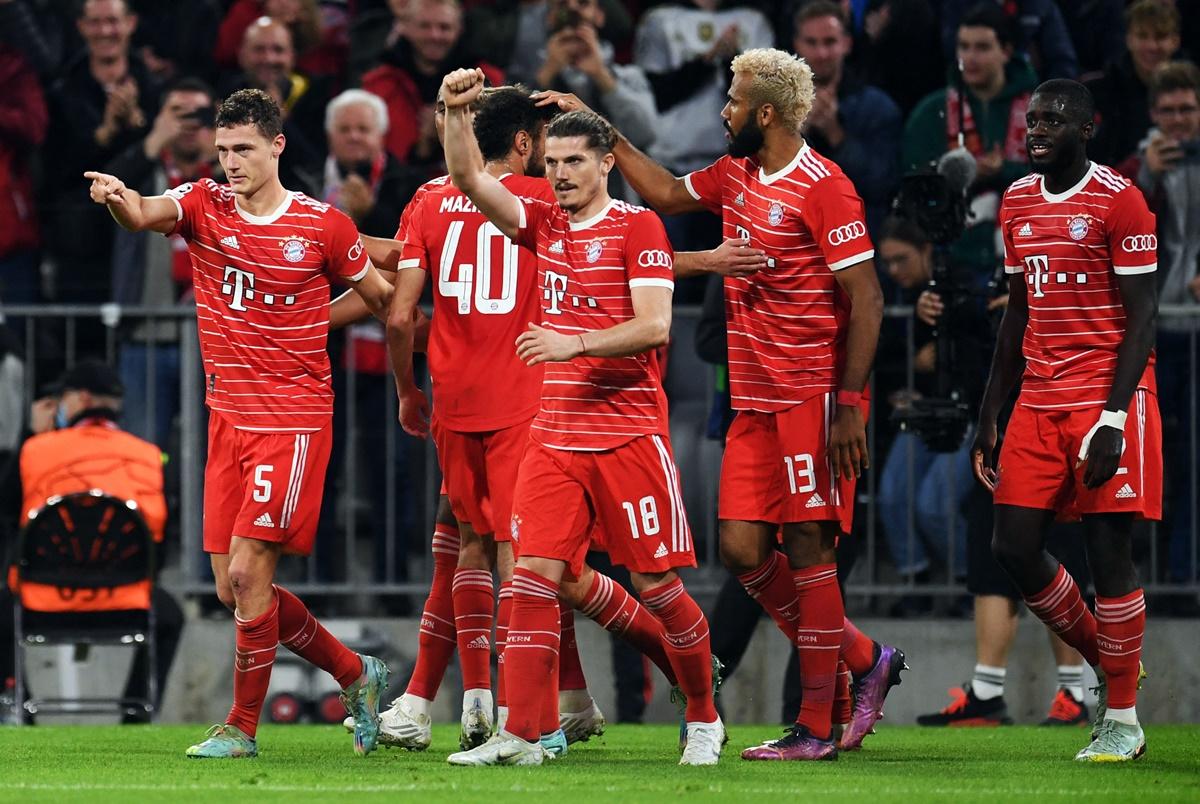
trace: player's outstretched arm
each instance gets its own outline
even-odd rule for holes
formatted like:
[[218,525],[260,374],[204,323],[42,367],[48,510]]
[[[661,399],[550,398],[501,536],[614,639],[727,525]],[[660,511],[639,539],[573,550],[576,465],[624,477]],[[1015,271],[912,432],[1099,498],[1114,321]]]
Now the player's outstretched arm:
[[996,346],[980,409],[977,431],[972,450],[972,459],[975,476],[990,491],[994,491],[997,479],[996,466],[997,420],[1001,409],[1024,370],[1025,362],[1022,350],[1022,341],[1028,322],[1029,313],[1024,273],[1009,274],[1009,292],[1008,299],[998,332]]
[[528,329],[518,337],[516,342],[518,356],[529,365],[551,362],[564,362],[581,356],[600,357],[620,357],[640,354],[668,344],[672,314],[671,302],[673,293],[672,289],[655,286],[644,286],[630,289],[634,315],[632,319],[602,330],[593,330],[571,335],[530,324]]
[[126,230],[137,232],[151,230],[166,234],[173,230],[178,220],[178,207],[173,200],[165,196],[146,197],[128,188],[118,177],[89,170],[82,175],[92,181],[89,190],[91,199],[96,203],[105,205],[116,222]]
[[[850,299],[851,308],[846,337],[846,353],[835,416],[830,432],[830,454],[835,476],[858,477],[869,465],[865,422],[858,400],[867,385],[878,342],[883,312],[883,297],[872,258],[834,272],[837,283]],[[842,398],[842,392],[850,395],[850,399]]]
[[378,270],[394,274],[397,270],[401,252],[403,247],[403,242],[390,238],[382,238],[359,234],[367,254],[372,263]]
[[767,258],[765,252],[749,245],[749,238],[725,239],[721,245],[711,250],[691,252],[675,252],[674,273],[677,279],[707,274],[716,274],[724,276],[748,276],[767,267]]
[[392,298],[386,327],[388,350],[395,379],[399,406],[399,420],[404,430],[413,436],[426,437],[429,429],[429,406],[426,397],[414,380],[412,355],[415,350],[420,311],[417,305],[425,282],[425,271],[420,268],[408,268],[397,273],[395,291]]
[[488,173],[473,130],[470,104],[478,98],[483,87],[484,77],[482,69],[456,69],[443,79],[441,94],[446,106],[444,151],[448,171],[452,181],[501,232],[511,240],[517,240],[521,221],[522,209],[520,201],[496,178]]
[[[617,166],[623,176],[640,196],[652,207],[661,214],[675,214],[706,209],[688,190],[683,179],[674,176],[666,169],[636,147],[618,130],[614,128],[617,136],[614,150]],[[544,91],[533,95],[538,106],[556,105],[561,111],[591,110],[574,94],[551,91]]]

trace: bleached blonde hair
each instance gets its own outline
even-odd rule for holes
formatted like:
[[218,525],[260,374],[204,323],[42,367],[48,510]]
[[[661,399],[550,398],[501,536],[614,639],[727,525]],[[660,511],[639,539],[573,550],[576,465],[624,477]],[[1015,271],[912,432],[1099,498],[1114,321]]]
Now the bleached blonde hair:
[[802,58],[778,49],[759,48],[745,51],[733,59],[731,69],[734,74],[745,73],[751,77],[749,96],[751,103],[757,106],[771,104],[779,116],[784,127],[797,132],[812,108],[815,90],[812,70]]

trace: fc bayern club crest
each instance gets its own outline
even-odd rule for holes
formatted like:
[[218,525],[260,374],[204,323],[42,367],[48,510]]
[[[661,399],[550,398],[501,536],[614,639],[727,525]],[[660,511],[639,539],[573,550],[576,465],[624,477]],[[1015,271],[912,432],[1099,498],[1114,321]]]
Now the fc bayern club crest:
[[600,258],[603,246],[600,240],[592,240],[586,247],[586,251],[585,252],[588,263],[596,263]]
[[285,260],[295,263],[304,259],[306,252],[306,244],[303,239],[296,237],[292,237],[282,241],[282,253]]
[[1087,234],[1089,230],[1089,224],[1086,218],[1081,216],[1077,216],[1070,219],[1068,223],[1068,234],[1074,240],[1078,241],[1083,239]]
[[777,226],[783,221],[784,213],[782,205],[777,202],[772,202],[769,208],[768,215],[768,220],[772,226]]

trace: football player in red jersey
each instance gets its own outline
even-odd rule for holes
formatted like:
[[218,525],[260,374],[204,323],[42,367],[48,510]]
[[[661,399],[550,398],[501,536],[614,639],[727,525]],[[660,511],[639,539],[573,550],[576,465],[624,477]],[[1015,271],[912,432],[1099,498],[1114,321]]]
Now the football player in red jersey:
[[615,562],[628,565],[645,606],[661,621],[667,635],[666,653],[687,699],[687,741],[682,764],[715,764],[725,732],[713,705],[707,622],[673,570],[696,563],[666,432],[666,405],[654,350],[669,337],[673,255],[660,220],[649,211],[611,200],[603,187],[611,166],[611,127],[591,112],[557,117],[547,132],[545,163],[557,203],[515,195],[487,169],[472,128],[468,106],[481,92],[483,77],[477,70],[458,70],[444,78],[442,90],[447,106],[446,155],[453,182],[508,239],[537,252],[542,325],[530,322],[516,340],[517,356],[531,366],[545,365],[540,410],[530,426],[530,440],[520,465],[512,508],[512,535],[518,556],[513,575],[513,604],[506,647],[509,717],[505,728],[483,746],[449,757],[453,765],[541,764],[545,754],[538,742],[540,687],[550,684],[560,633],[557,598],[561,580],[580,577],[591,536],[598,533]]
[[227,721],[212,728],[204,741],[187,749],[188,757],[221,758],[257,755],[255,734],[278,642],[335,676],[349,713],[355,718],[354,743],[357,754],[367,754],[377,745],[379,697],[387,686],[388,668],[377,658],[352,653],[316,621],[297,597],[271,582],[281,553],[309,554],[314,536],[331,440],[332,393],[326,344],[330,278],[348,282],[375,315],[385,317],[393,289],[370,264],[353,224],[342,212],[284,188],[278,178],[279,157],[285,147],[279,107],[265,92],[242,89],[222,102],[216,118],[216,146],[229,186],[207,180],[178,187],[161,196],[142,197],[113,176],[89,171],[91,199],[106,206],[119,224],[129,230],[179,234],[187,240],[194,267],[198,325],[206,379],[206,401],[211,410],[204,513],[204,544],[211,556],[218,598],[235,612],[236,631],[234,703]]
[[[839,535],[850,532],[856,478],[867,465],[864,395],[883,311],[861,199],[836,164],[814,152],[798,132],[813,99],[812,73],[803,60],[779,50],[761,49],[745,52],[732,63],[733,78],[722,114],[730,138],[729,154],[707,168],[678,179],[620,136],[614,151],[619,169],[638,193],[660,212],[672,214],[705,209],[722,213],[726,236],[743,236],[768,253],[768,268],[752,276],[725,279],[731,397],[737,415],[730,429],[722,467],[719,508],[722,559],[796,646],[800,659],[802,698],[798,722],[786,737],[743,751],[743,759],[835,759],[832,724],[840,658],[854,676],[854,708],[840,740],[842,748],[858,748],[882,713],[883,702],[905,664],[902,652],[873,642],[845,619],[833,552]],[[577,98],[548,92],[544,100],[568,109],[579,107]],[[774,549],[782,525],[784,553]]]
[[[1021,592],[1030,609],[1096,668],[1101,694],[1091,743],[1075,756],[1079,761],[1127,761],[1145,753],[1145,739],[1135,709],[1146,608],[1132,558],[1131,537],[1134,519],[1160,519],[1162,489],[1161,427],[1155,394],[1153,359],[1156,314],[1156,223],[1139,189],[1112,169],[1088,161],[1085,148],[1094,131],[1094,102],[1087,88],[1072,80],[1051,80],[1038,87],[1028,105],[1026,143],[1034,173],[1013,183],[1006,191],[999,216],[1010,288],[972,453],[976,476],[995,495],[994,553]],[[1096,592],[1095,616],[1087,609],[1076,582],[1045,549],[1047,529],[1054,518],[1083,519],[1088,559]],[[997,461],[997,416],[1018,379],[1022,387]]]

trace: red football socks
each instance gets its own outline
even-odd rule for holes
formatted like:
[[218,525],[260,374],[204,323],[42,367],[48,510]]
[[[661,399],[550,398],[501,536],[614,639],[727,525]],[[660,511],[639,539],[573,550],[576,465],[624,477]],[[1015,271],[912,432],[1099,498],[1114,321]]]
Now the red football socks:
[[749,595],[761,604],[789,640],[794,642],[797,613],[797,595],[790,568],[786,556],[777,550],[772,550],[772,555],[760,567],[737,576]]
[[586,689],[586,680],[579,656],[575,633],[574,612],[571,608],[562,607],[560,618],[560,639],[558,683],[560,691],[581,690]]
[[839,659],[837,666],[837,675],[835,685],[835,695],[831,718],[833,723],[845,725],[850,721],[852,713],[852,701],[850,692],[851,672],[845,661]]
[[495,595],[491,571],[460,568],[455,571],[452,590],[458,651],[464,690],[479,689],[491,689],[490,657]]
[[421,618],[416,662],[406,690],[407,694],[431,701],[435,699],[443,677],[457,647],[452,588],[458,557],[460,541],[458,527],[437,522],[432,540],[433,576],[430,589]]
[[848,668],[856,677],[860,677],[873,669],[876,661],[874,641],[860,632],[848,618],[843,618],[843,629],[840,656]]
[[1069,645],[1080,653],[1094,668],[1100,661],[1097,644],[1097,625],[1096,620],[1086,606],[1076,583],[1060,563],[1056,576],[1047,587],[1025,601],[1031,611],[1045,623]]
[[681,580],[676,577],[673,581],[643,592],[641,596],[645,605],[660,621],[666,636],[666,652],[678,680],[678,684],[687,698],[686,721],[711,723],[719,719],[713,701],[711,652],[708,622],[700,608],[686,591]]
[[580,606],[580,611],[607,631],[631,644],[654,663],[663,673],[672,686],[678,682],[665,648],[665,634],[661,623],[625,589],[610,578],[594,571],[592,584]]
[[829,739],[839,651],[841,647],[844,616],[844,607],[837,579],[836,565],[831,563],[813,566],[793,571],[799,611],[795,643],[798,652],[801,678],[801,706],[797,722],[818,739]]
[[362,661],[356,653],[350,650],[327,630],[311,614],[302,601],[285,588],[275,585],[278,609],[278,630],[280,643],[302,658],[333,676],[340,688],[345,689],[358,680],[362,673]]
[[497,706],[507,706],[506,681],[504,658],[509,620],[511,616],[512,602],[512,581],[506,581],[501,584],[498,596],[495,645],[497,656],[497,668],[495,700]]
[[235,615],[236,639],[233,705],[226,720],[227,724],[234,726],[251,738],[255,736],[270,678],[279,638],[279,605],[276,597],[265,613],[251,620],[245,620]]
[[[539,719],[539,729],[540,735],[550,735],[559,729],[560,712],[559,707],[559,681],[562,677],[561,663],[562,659],[562,646],[560,637],[560,649],[558,653],[551,655],[550,679],[552,683],[546,684],[541,691],[542,695]],[[579,681],[586,687],[582,669],[579,665],[578,649],[573,646],[574,661],[578,669]],[[562,606],[556,599],[556,605],[562,622],[561,614]],[[570,623],[572,628],[571,637],[574,642],[573,624],[573,618]]]
[[1100,667],[1105,674],[1108,698],[1108,707],[1112,709],[1125,709],[1135,706],[1141,650],[1146,616],[1143,589],[1137,589],[1127,595],[1116,598],[1104,598],[1097,595],[1095,616]]
[[559,648],[559,608],[557,598],[558,584],[518,565],[513,572],[513,600],[505,651],[506,684],[511,685],[512,695],[508,696],[509,715],[505,729],[508,733],[530,742],[538,741],[541,731],[541,715],[547,687],[552,687],[557,699],[557,682],[555,665]]

